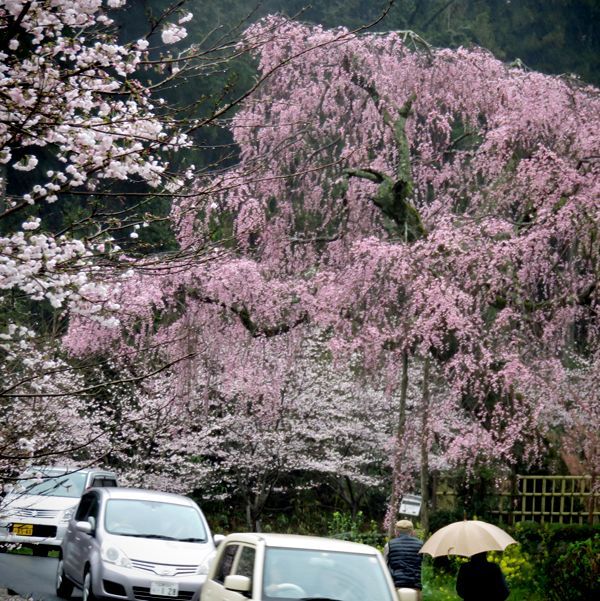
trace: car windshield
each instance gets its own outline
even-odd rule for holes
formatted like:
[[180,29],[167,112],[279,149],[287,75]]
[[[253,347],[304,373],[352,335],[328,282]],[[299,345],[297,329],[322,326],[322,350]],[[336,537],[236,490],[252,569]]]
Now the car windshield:
[[165,502],[136,499],[111,499],[107,501],[105,516],[105,530],[112,534],[126,536],[195,542],[206,542],[207,534],[200,513],[193,507]]
[[57,472],[40,472],[38,473],[25,474],[17,483],[12,492],[17,495],[21,494],[51,496],[71,498],[79,498],[83,492],[85,487],[86,475],[80,472],[77,472],[58,475],[53,475]]
[[323,599],[339,601],[395,601],[391,593],[384,571],[384,567],[375,556],[360,553],[338,552],[329,552],[305,549],[281,548],[268,548],[266,552],[263,580],[263,596],[266,601],[281,601],[292,598],[299,599]]

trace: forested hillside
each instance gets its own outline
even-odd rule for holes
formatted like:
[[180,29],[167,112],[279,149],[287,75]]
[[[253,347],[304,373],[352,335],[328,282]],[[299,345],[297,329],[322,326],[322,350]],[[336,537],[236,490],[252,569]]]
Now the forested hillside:
[[[592,84],[600,82],[600,42],[598,28],[600,21],[600,5],[594,0],[571,0],[557,1],[529,0],[395,0],[383,20],[373,26],[374,31],[412,30],[437,48],[477,45],[487,48],[499,59],[509,62],[518,59],[532,69],[552,74],[573,73]],[[201,2],[200,21],[207,30],[217,25],[228,25],[251,14],[250,19],[279,11],[291,17],[331,27],[342,25],[353,29],[377,21],[389,4],[384,0],[329,0],[325,2],[308,2],[301,0],[266,0],[260,3],[249,0],[225,0],[221,2]]]

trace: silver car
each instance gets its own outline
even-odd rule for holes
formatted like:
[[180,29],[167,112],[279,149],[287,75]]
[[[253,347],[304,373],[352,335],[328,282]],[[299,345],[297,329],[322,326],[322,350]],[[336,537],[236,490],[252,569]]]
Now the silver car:
[[70,521],[62,545],[57,569],[56,590],[58,596],[68,600],[75,586],[83,590],[83,601],[93,601],[98,598],[149,601],[156,599],[179,601],[197,601],[211,561],[215,554],[216,544],[202,511],[194,501],[184,496],[150,490],[126,488],[97,488],[83,494],[74,516]]
[[39,466],[31,468],[21,475],[13,488],[0,503],[0,544],[4,546],[21,545],[31,547],[35,555],[47,554],[49,548],[59,548],[69,521],[84,490],[91,487],[117,486],[117,476],[112,472],[96,468],[79,469],[71,467]]

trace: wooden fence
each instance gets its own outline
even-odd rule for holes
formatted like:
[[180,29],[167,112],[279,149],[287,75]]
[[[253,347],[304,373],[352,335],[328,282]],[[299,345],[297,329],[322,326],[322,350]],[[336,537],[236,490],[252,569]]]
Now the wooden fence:
[[568,524],[577,523],[596,523],[600,518],[600,495],[592,491],[592,476],[517,476],[516,491],[501,493],[498,512],[504,521],[513,522],[526,521],[564,523]]
[[[586,524],[600,523],[600,492],[593,490],[592,476],[528,476],[518,475],[513,490],[503,490],[498,495],[498,509],[492,512],[503,522],[510,524],[522,521],[531,521],[543,523]],[[442,487],[438,492],[438,508],[453,508],[457,510],[455,493],[449,487]]]

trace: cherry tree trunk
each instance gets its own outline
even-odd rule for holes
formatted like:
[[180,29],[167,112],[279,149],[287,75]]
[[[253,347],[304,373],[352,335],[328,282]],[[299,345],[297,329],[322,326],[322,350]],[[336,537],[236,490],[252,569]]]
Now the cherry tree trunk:
[[430,357],[427,356],[424,362],[422,396],[422,408],[420,442],[421,440],[421,460],[420,477],[421,497],[422,501],[421,506],[421,526],[425,532],[429,532],[429,464],[428,460],[429,448],[429,418],[430,396],[429,380],[430,376]]
[[405,432],[406,408],[406,404],[408,385],[408,355],[405,351],[402,356],[402,370],[400,388],[400,396],[398,414],[398,420],[396,432],[396,437],[395,454],[392,472],[392,488],[390,498],[390,518],[388,526],[388,535],[391,537],[394,533],[394,525],[398,509],[399,496],[399,480],[401,472],[402,464],[403,444],[402,440]]

